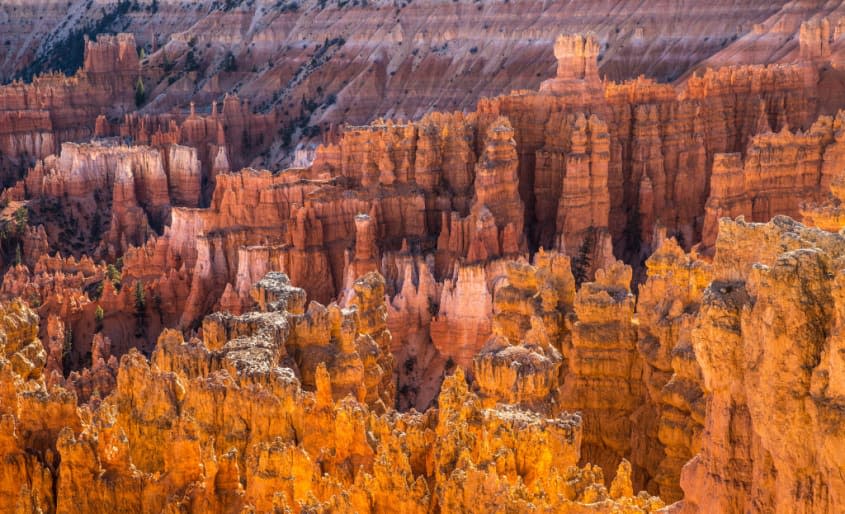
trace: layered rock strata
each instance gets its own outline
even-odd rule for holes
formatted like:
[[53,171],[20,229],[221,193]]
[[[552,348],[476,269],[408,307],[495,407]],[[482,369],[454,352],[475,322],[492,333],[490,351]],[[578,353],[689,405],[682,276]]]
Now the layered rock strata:
[[200,183],[196,155],[188,148],[172,145],[164,152],[148,147],[115,145],[104,143],[77,144],[64,143],[60,154],[38,162],[23,181],[23,189],[32,218],[28,221],[35,226],[43,222],[49,247],[78,256],[84,253],[111,260],[123,255],[131,245],[142,245],[156,232],[171,224],[171,209],[173,205],[196,204]]
[[[1,293],[26,299],[45,321],[36,333],[32,314],[18,301],[9,306],[6,438],[7,476],[26,476],[24,488],[3,492],[5,506],[25,511],[168,510],[418,511],[571,510],[655,510],[660,502],[633,490],[657,491],[679,511],[837,512],[840,508],[837,373],[835,354],[841,237],[778,218],[766,226],[721,219],[726,215],[764,222],[776,214],[799,215],[831,232],[840,229],[842,113],[813,119],[827,97],[817,69],[834,56],[836,27],[826,18],[800,26],[800,63],[711,69],[671,86],[643,78],[621,83],[602,81],[597,68],[605,50],[600,36],[564,35],[556,40],[557,74],[534,89],[482,100],[474,112],[432,113],[414,122],[378,120],[369,125],[327,129],[326,144],[283,173],[239,168],[256,157],[273,159],[277,125],[295,115],[304,134],[311,101],[303,97],[298,115],[273,100],[255,115],[248,101],[227,96],[219,113],[213,83],[204,91],[210,110],[155,114],[167,95],[154,98],[145,114],[97,117],[95,132],[151,145],[65,144],[60,155],[38,160],[25,179],[4,193],[2,255],[8,267]],[[135,51],[124,36],[89,43],[85,69],[67,87],[85,80],[126,82]],[[15,121],[27,134],[45,133],[44,107],[37,122]],[[336,55],[346,43],[332,37],[314,56]],[[88,136],[83,128],[54,140]],[[424,410],[397,415],[393,407]],[[608,492],[602,477],[616,477]]]
[[36,76],[30,84],[17,81],[0,87],[0,179],[6,185],[37,160],[57,152],[62,142],[90,138],[94,133],[96,118],[100,115],[119,116],[134,109],[135,83],[139,76],[140,66],[134,37],[129,33],[115,36],[99,36],[96,41],[85,41],[85,59],[81,70],[71,77],[53,73]]

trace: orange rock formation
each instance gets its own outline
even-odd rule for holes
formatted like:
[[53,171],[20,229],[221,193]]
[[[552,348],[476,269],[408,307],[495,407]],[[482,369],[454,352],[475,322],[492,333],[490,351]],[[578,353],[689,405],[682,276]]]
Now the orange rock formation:
[[[220,4],[186,14],[176,2],[123,3],[98,15],[96,28],[143,26],[152,33],[86,39],[82,67],[73,78],[50,74],[0,87],[0,178],[11,184],[0,198],[0,511],[17,512],[821,512],[840,512],[843,502],[839,342],[845,189],[841,6],[749,1],[725,25],[722,1],[685,9],[662,35],[652,33],[666,18],[662,8],[645,17],[627,1],[592,21],[605,5],[470,5],[484,25],[467,30],[465,4],[438,5],[437,22],[405,23],[431,10],[426,1],[402,6],[281,3],[270,9]],[[23,62],[38,70],[73,20],[35,48],[14,29],[8,34],[23,49],[0,59],[0,76]],[[593,33],[558,35],[575,18]],[[678,28],[698,17],[708,36]],[[272,172],[264,166],[294,161],[294,167]],[[91,6],[70,5],[68,10],[83,18]],[[632,75],[642,69],[673,83]],[[275,59],[280,41],[288,41],[284,60]]]
[[841,236],[807,228],[785,217],[777,217],[767,224],[752,224],[739,220],[722,222],[713,265],[714,279],[703,293],[690,339],[700,370],[706,405],[700,452],[682,469],[681,484],[684,490],[683,512],[737,511],[752,508],[775,512],[836,512],[839,508],[842,485],[827,456],[841,443],[829,428],[837,421],[836,363],[829,359],[837,346],[837,286],[841,276],[836,263],[845,247]]
[[38,159],[56,153],[62,142],[91,137],[94,133],[96,118],[102,114],[113,116],[120,115],[134,109],[134,88],[140,69],[134,36],[130,34],[120,34],[116,36],[101,36],[95,41],[86,41],[84,66],[74,77],[67,77],[57,74],[49,74],[36,77],[31,83],[16,82],[0,87],[0,175],[6,184]]
[[[89,408],[75,408],[76,396],[59,386],[45,386],[42,371],[47,357],[37,336],[37,317],[19,302],[4,306],[2,369],[4,402],[3,476],[17,476],[16,481],[3,481],[2,509],[78,512],[140,511],[179,508],[201,511],[269,510],[373,512],[399,506],[406,511],[486,512],[501,508],[578,512],[587,504],[601,512],[654,512],[664,504],[646,494],[633,496],[628,463],[623,461],[612,485],[605,486],[600,468],[577,468],[583,421],[576,415],[561,414],[551,419],[512,407],[485,408],[469,390],[460,370],[443,382],[437,409],[423,414],[378,413],[385,408],[375,393],[375,410],[364,403],[377,368],[382,339],[389,336],[374,311],[385,312],[379,277],[373,274],[355,284],[357,304],[348,310],[312,304],[305,312],[305,293],[279,274],[270,275],[256,285],[255,296],[266,310],[238,318],[215,315],[205,320],[202,340],[184,341],[178,332],[164,332],[150,363],[134,350],[121,359],[114,391]],[[439,451],[428,453],[435,440]]]

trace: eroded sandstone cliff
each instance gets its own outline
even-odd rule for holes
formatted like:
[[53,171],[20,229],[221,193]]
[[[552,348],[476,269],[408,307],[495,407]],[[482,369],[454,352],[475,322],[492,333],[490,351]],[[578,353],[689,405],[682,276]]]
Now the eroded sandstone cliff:
[[[680,478],[685,497],[679,512],[735,512],[745,510],[776,512],[836,512],[842,485],[826,461],[827,452],[837,447],[837,436],[827,428],[839,399],[831,381],[836,366],[827,358],[836,346],[836,288],[843,237],[804,227],[786,217],[777,217],[767,224],[749,224],[742,220],[722,222],[712,270],[713,281],[700,293],[697,309],[687,336],[700,382],[704,405],[703,425],[697,431],[699,453],[685,465]],[[673,380],[683,375],[676,371]]]
[[37,160],[56,153],[62,142],[90,138],[94,133],[96,118],[100,115],[119,116],[135,108],[133,92],[140,68],[134,37],[130,34],[120,34],[116,36],[101,36],[95,41],[86,40],[84,66],[72,77],[54,73],[37,76],[29,83],[18,81],[0,87],[0,178],[4,186],[23,175],[23,171]]
[[[439,3],[436,23],[410,24],[432,8],[430,4],[235,3],[183,12],[177,1],[118,3],[100,14],[108,27],[144,27],[150,33],[85,40],[80,72],[68,79],[51,73],[0,88],[0,168],[18,181],[0,195],[0,510],[18,512],[839,512],[844,492],[837,346],[843,215],[843,84],[837,85],[842,30],[837,2],[733,6],[738,27],[710,29],[693,51],[652,27],[676,8],[684,11],[668,32],[682,30],[687,16],[704,25],[721,10],[721,2],[686,10],[680,3],[647,18],[628,15],[626,1],[597,24],[603,2],[555,14],[559,6]],[[50,51],[31,49],[0,61],[0,70],[30,61],[34,71]],[[725,47],[674,84],[628,73],[648,69],[662,79]],[[487,26],[470,30],[456,22],[471,8]],[[558,35],[575,18],[595,32]],[[63,38],[65,27],[45,40],[41,50]],[[290,41],[283,60],[275,59],[279,41]],[[294,161],[280,172],[262,164]],[[324,144],[291,147],[301,137]]]

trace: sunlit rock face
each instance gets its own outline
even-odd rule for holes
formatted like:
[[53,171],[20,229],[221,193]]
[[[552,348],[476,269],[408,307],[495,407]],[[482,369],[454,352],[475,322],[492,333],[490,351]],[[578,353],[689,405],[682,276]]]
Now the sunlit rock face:
[[376,512],[399,505],[409,513],[445,509],[455,512],[493,511],[504,502],[509,508],[577,513],[589,503],[601,511],[655,512],[664,503],[646,494],[633,496],[628,461],[621,462],[616,480],[607,488],[599,468],[578,468],[583,423],[579,415],[562,413],[549,417],[508,405],[485,406],[470,390],[460,369],[442,383],[437,407],[423,414],[386,411],[381,392],[380,341],[391,336],[384,328],[383,278],[373,273],[355,283],[354,306],[346,309],[312,303],[305,311],[305,295],[280,273],[260,280],[253,292],[263,309],[238,317],[216,314],[205,319],[202,338],[185,341],[179,332],[164,331],[150,362],[134,350],[121,359],[113,392],[83,407],[76,407],[76,396],[59,385],[46,385],[43,375],[47,355],[37,337],[38,317],[21,302],[3,305],[3,414],[4,432],[2,505],[8,510],[55,512],[139,512],[176,508],[199,512],[287,508],[302,511]]
[[[835,381],[836,372],[828,356],[836,350],[838,326],[837,293],[845,240],[839,235],[805,227],[785,217],[777,217],[768,224],[722,221],[714,263],[714,280],[703,293],[700,310],[690,336],[703,381],[701,387],[706,396],[706,413],[700,451],[681,471],[681,485],[685,494],[684,511],[741,510],[757,504],[761,509],[776,512],[803,511],[834,512],[841,501],[837,472],[831,475],[826,453],[841,444],[827,423],[835,423],[831,406],[838,402]],[[809,474],[822,484],[803,493],[803,482]]]
[[379,512],[838,513],[843,507],[841,416],[844,386],[839,344],[845,216],[845,88],[842,7],[834,3],[716,2],[691,6],[645,2],[348,2],[222,2],[188,6],[175,0],[101,3],[40,1],[0,6],[0,183],[0,374],[0,511],[23,513],[152,512]]

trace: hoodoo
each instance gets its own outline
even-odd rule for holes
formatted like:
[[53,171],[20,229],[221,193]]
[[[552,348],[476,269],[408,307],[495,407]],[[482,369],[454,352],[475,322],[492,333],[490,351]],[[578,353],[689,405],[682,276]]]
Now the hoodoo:
[[171,0],[0,3],[0,511],[24,514],[149,513],[653,513],[657,514],[838,513],[844,510],[845,363],[841,359],[845,292],[845,2],[725,1],[411,2],[240,1],[188,3]]

